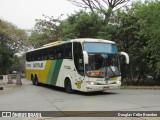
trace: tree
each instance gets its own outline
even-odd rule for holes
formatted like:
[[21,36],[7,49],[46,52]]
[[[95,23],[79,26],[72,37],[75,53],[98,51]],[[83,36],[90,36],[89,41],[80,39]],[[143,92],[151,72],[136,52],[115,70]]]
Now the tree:
[[10,66],[9,71],[11,73],[14,71],[19,71],[20,73],[24,73],[25,71],[25,54],[24,54],[21,56],[14,55],[12,59],[13,64]]
[[122,72],[123,78],[127,79],[126,80],[122,82],[124,83],[127,82],[127,84],[138,84],[138,83],[145,73],[146,69],[145,70],[146,64],[146,54],[147,53],[143,52],[143,47],[146,41],[146,40],[143,36],[139,36],[140,29],[140,25],[137,23],[138,19],[134,12],[134,10],[136,9],[132,8],[130,10],[126,12],[127,11],[119,12],[117,15],[118,20],[119,18],[119,22],[117,27],[117,31],[115,40],[118,45],[118,48],[122,51],[124,51],[128,53],[130,57],[130,64],[127,68],[125,65],[122,65]]
[[160,52],[159,54],[160,48],[159,49],[160,43],[160,39],[159,41],[160,35],[160,30],[159,28],[160,24],[159,20],[160,22],[160,1],[156,0],[158,1],[152,2],[147,2],[144,4],[137,4],[137,6],[136,6],[139,10],[136,15],[139,17],[139,21],[137,22],[141,23],[141,29],[139,34],[142,36],[146,36],[144,37],[148,40],[147,41],[144,47],[144,51],[147,53],[148,59],[148,64],[147,62],[148,67],[150,70],[150,74],[157,80],[157,84],[160,84]]
[[15,26],[8,22],[1,20],[0,21],[0,30],[6,34],[7,38],[5,40],[6,45],[11,49],[12,49],[13,53],[19,52],[25,50],[26,48],[27,43],[27,39],[28,35],[27,35],[26,31],[19,29]]
[[0,70],[0,74],[6,74],[8,71],[13,62],[13,56],[16,52],[20,52],[21,50],[25,50],[23,49],[24,47],[26,42],[27,36],[27,35],[24,30],[19,29],[10,23],[3,20],[0,20],[0,67],[1,65]]
[[118,30],[116,36],[118,37],[115,39],[118,44],[120,49],[129,53],[130,57],[130,64],[128,68],[126,69],[122,69],[125,76],[124,77],[128,79],[125,81],[131,81],[132,84],[139,84],[144,82],[148,74],[154,77],[157,81],[158,82],[154,84],[158,84],[160,83],[159,78],[160,78],[159,67],[160,56],[158,52],[160,44],[159,37],[160,32],[159,29],[160,24],[159,23],[160,17],[158,17],[160,12],[160,2],[156,1],[158,2],[151,2],[153,3],[148,2],[144,3],[135,3],[132,7],[132,8],[127,11],[119,12],[116,17],[119,22],[117,24]]
[[101,27],[102,27],[103,19],[102,17],[95,13],[88,13],[84,11],[79,11],[74,14],[70,15],[67,19],[63,20],[60,20],[60,17],[56,19],[53,18],[55,17],[45,17],[45,19],[41,20],[42,19],[37,20],[37,22],[35,26],[35,28],[32,32],[30,38],[29,37],[30,42],[34,48],[36,47],[40,47],[45,44],[51,42],[59,40],[66,40],[74,38],[82,38],[89,37],[96,38]]
[[127,3],[131,0],[67,0],[69,1],[75,5],[79,7],[87,9],[88,8],[94,13],[96,12],[97,14],[97,12],[104,15],[104,23],[107,25],[109,21],[111,15],[114,9],[116,9],[114,10],[121,8],[117,6],[119,6],[123,7],[127,5]]
[[52,42],[56,41],[61,40],[61,37],[62,29],[60,25],[61,23],[61,17],[62,15],[57,18],[47,16],[43,15],[44,17],[44,19],[37,19],[36,22],[34,29],[33,29],[29,38],[29,42],[31,43],[32,47],[36,48],[37,47],[41,47],[41,46],[50,42]]
[[68,17],[67,19],[62,22],[61,26],[63,29],[62,34],[62,38],[65,40],[75,38],[96,38],[98,36],[98,32],[99,32],[101,27],[102,27],[103,20],[102,17],[99,17],[98,14],[94,13],[88,13],[84,11],[78,11],[80,12],[76,12],[76,13],[69,16]]
[[6,43],[10,40],[10,38],[7,33],[3,30],[3,26],[5,26],[8,24],[5,22],[0,21],[0,29],[1,27],[0,32],[0,67],[1,65],[0,69],[0,73],[1,75],[6,74],[9,67],[12,63],[13,52],[12,52],[11,48],[8,47]]
[[44,33],[41,33],[35,30],[34,29],[31,33],[30,37],[29,35],[29,41],[31,49],[33,46],[33,48],[37,48],[42,46],[47,43],[51,41],[51,38]]

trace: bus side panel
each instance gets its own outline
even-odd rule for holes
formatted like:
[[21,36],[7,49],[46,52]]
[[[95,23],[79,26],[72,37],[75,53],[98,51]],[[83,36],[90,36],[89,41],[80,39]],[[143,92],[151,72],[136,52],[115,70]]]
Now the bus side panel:
[[[26,79],[31,80],[31,74],[35,75],[36,73],[38,80],[38,82],[45,84],[53,85],[61,87],[64,87],[64,82],[67,77],[71,80],[72,85],[72,89],[81,91],[85,91],[85,86],[84,77],[78,74],[78,73],[74,64],[74,61],[71,59],[61,59],[57,60],[52,60],[42,61],[30,62],[26,63],[26,66],[28,65],[32,67],[26,67],[26,75]],[[38,63],[41,64],[43,63],[43,68],[39,68],[39,67],[33,65]]]
[[63,87],[64,87],[64,83],[66,78],[69,78],[71,82],[72,86],[72,89],[80,91],[85,91],[86,86],[85,85],[84,76],[79,75],[74,64],[74,61],[71,59],[64,59],[62,64],[61,67],[58,78],[56,85],[56,86]]
[[[57,79],[59,75],[61,66],[63,61],[64,60],[61,59],[57,60],[49,60],[42,62],[42,61],[30,62],[26,63],[26,66],[28,66],[27,65],[31,67],[27,67],[26,68],[26,79],[31,80],[31,76],[33,73],[33,77],[35,75],[37,75],[38,81],[38,82],[51,85],[56,85]],[[44,67],[43,65],[43,68],[38,68],[40,67],[35,65],[38,64],[40,64],[40,66],[43,62]],[[60,77],[59,78],[60,80]]]
[[64,82],[67,77],[71,79],[69,80],[72,80],[74,76],[72,75],[74,74],[73,71],[74,67],[74,63],[72,59],[64,59],[60,69],[58,79],[56,85],[56,86],[63,87],[64,87]]
[[61,69],[60,71],[63,60],[61,59],[57,60],[53,60],[50,66],[50,67],[47,78],[46,84],[54,85],[58,86],[56,84],[58,79],[61,79],[60,73]]
[[[46,60],[48,61],[43,61],[31,62],[27,62],[26,64],[26,79],[31,80],[31,76],[33,73],[33,77],[35,75],[37,75],[38,81],[38,82],[42,83],[46,83],[47,78],[51,64],[51,60]],[[40,64],[42,66],[36,66],[36,64]],[[27,67],[28,65],[31,67]]]

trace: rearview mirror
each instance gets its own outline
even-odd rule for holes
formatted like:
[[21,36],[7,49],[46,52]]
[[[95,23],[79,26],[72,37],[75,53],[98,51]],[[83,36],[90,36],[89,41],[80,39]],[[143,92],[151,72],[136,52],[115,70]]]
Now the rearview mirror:
[[120,56],[121,55],[125,56],[126,60],[126,62],[125,60],[126,64],[129,64],[129,55],[125,52],[120,52]]
[[88,64],[88,53],[85,51],[83,51],[84,64]]

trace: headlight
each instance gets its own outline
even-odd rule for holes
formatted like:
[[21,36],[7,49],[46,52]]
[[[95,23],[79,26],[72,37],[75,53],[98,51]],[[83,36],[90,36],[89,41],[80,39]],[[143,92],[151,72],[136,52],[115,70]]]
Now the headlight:
[[97,82],[88,81],[85,83],[92,85],[97,85]]
[[121,84],[121,81],[117,80],[119,81],[116,81],[117,84]]

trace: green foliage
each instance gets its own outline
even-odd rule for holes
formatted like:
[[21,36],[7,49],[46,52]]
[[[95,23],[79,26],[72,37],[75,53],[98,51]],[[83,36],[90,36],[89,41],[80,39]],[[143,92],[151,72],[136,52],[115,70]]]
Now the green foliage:
[[88,13],[83,11],[79,11],[81,12],[78,12],[69,16],[68,17],[67,19],[63,21],[61,25],[63,29],[62,36],[62,38],[66,40],[66,39],[77,38],[87,38],[85,37],[92,38],[96,38],[98,33],[98,32],[103,24],[101,23],[103,23],[103,19],[96,14],[94,13]]
[[103,15],[104,19],[103,20],[104,24],[103,22],[104,25],[108,25],[109,21],[110,23],[110,19],[112,16],[113,10],[116,11],[116,10],[126,6],[130,0],[67,0],[69,1],[74,5],[76,5],[78,7],[85,8],[85,10],[89,10],[88,9],[93,13],[98,13],[102,15]]
[[125,11],[119,12],[119,10],[117,15],[116,13],[117,29],[115,36],[116,37],[115,40],[118,45],[118,47],[120,51],[124,51],[128,53],[130,57],[130,64],[128,68],[125,67],[125,65],[122,65],[122,72],[123,78],[126,78],[128,82],[129,80],[134,81],[135,78],[138,78],[139,74],[141,74],[143,67],[141,65],[142,63],[140,62],[143,55],[143,53],[141,53],[141,46],[143,43],[143,41],[141,41],[145,39],[140,40],[138,35],[137,34],[139,31],[139,25],[137,23],[137,18],[134,14],[134,9],[130,9],[129,11]]
[[5,23],[7,22],[4,22],[0,21],[0,29],[1,27],[0,32],[0,67],[1,65],[0,70],[0,74],[6,74],[8,69],[8,68],[12,63],[13,52],[12,52],[11,48],[8,47],[6,43],[10,40],[10,39],[6,31],[2,29],[9,24]]
[[147,74],[152,75],[155,79],[159,79],[160,75],[159,63],[160,59],[160,54],[158,53],[160,44],[160,39],[159,41],[160,35],[160,28],[159,30],[160,22],[159,24],[160,18],[160,2],[154,2],[150,3],[148,2],[146,3],[137,3],[132,6],[132,8],[127,11],[121,12],[117,15],[117,17],[119,21],[118,23],[119,25],[117,33],[117,38],[116,42],[118,43],[121,50],[125,51],[129,53],[131,62],[129,67],[128,69],[123,71],[127,76],[128,74],[128,80],[130,79],[134,82],[132,83],[138,84],[139,80],[141,79],[145,79],[145,78]]
[[15,53],[26,49],[27,42],[27,38],[28,36],[26,32],[26,31],[19,29],[10,23],[5,21],[0,20],[0,28],[1,32],[4,32],[5,36],[6,37],[2,39],[5,39],[5,42],[7,46],[11,49],[12,49],[13,53]]
[[107,40],[111,40],[115,41],[116,36],[115,35],[117,31],[117,27],[115,25],[109,24],[107,25],[102,25],[99,31],[98,30],[97,38],[106,39]]
[[14,55],[12,59],[13,64],[10,66],[9,71],[11,73],[14,71],[19,71],[20,73],[24,73],[25,71],[25,54],[24,54],[20,56]]
[[45,44],[51,42],[59,40],[61,40],[62,27],[60,26],[61,22],[60,18],[61,18],[61,16],[58,18],[55,19],[52,15],[52,17],[44,16],[45,19],[37,19],[36,22],[34,30],[32,31],[30,36],[29,39],[30,44],[31,42],[32,47],[37,48],[35,47],[40,47]]
[[84,38],[89,37],[96,38],[98,35],[98,33],[103,25],[103,18],[98,16],[98,14],[92,13],[88,13],[83,11],[79,11],[74,14],[71,15],[66,19],[62,21],[61,19],[60,21],[60,17],[56,19],[55,19],[52,17],[46,17],[45,15],[45,19],[41,20],[37,20],[37,22],[35,26],[35,28],[32,32],[29,40],[33,47],[38,47],[42,46],[42,45],[53,41],[62,40],[66,40],[74,38]]
[[140,27],[141,27],[140,33],[138,33],[142,36],[146,36],[145,37],[147,40],[145,48],[145,52],[147,52],[148,56],[148,67],[153,71],[151,71],[154,76],[158,79],[158,76],[160,76],[160,71],[159,67],[160,55],[159,51],[160,51],[160,18],[160,1],[155,1],[157,2],[153,2],[145,4],[137,4],[137,6],[136,6],[139,10],[140,11],[136,13],[137,17],[139,17],[139,23],[141,23]]
[[16,28],[15,26],[8,22],[1,20],[0,21],[0,74],[5,74],[10,71],[9,70],[10,67],[13,63],[13,55],[17,52],[24,50],[26,44],[27,36],[26,32],[23,30]]
[[50,42],[50,40],[51,38],[45,34],[43,33],[38,32],[35,30],[36,31],[32,31],[31,35],[29,37],[29,41],[31,46],[35,48],[40,47],[49,42]]

